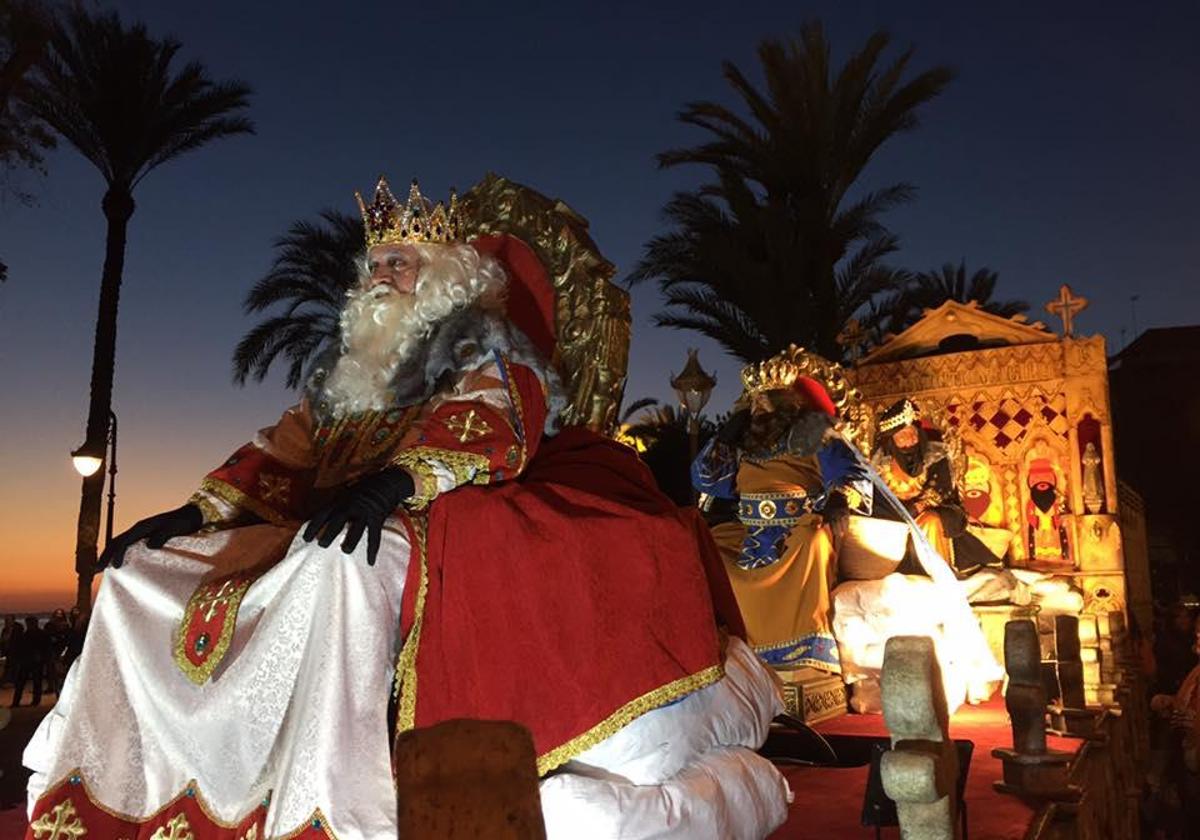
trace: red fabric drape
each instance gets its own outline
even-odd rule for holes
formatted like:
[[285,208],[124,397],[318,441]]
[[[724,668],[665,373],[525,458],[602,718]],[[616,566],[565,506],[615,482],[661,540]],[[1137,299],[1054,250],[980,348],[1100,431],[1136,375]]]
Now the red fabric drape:
[[[722,621],[735,633],[742,626],[715,547],[695,512],[681,510],[657,490],[651,474],[631,450],[583,429],[569,429],[543,443],[521,480],[487,488],[463,487],[436,500],[429,514],[427,536],[428,587],[416,660],[415,726],[461,717],[518,721],[532,730],[542,772],[569,756],[571,739],[598,740],[627,719],[630,702],[653,695],[634,706],[643,712],[715,679],[720,657],[712,591],[715,587]],[[413,563],[406,588],[404,630],[411,630],[419,585],[419,564]]]

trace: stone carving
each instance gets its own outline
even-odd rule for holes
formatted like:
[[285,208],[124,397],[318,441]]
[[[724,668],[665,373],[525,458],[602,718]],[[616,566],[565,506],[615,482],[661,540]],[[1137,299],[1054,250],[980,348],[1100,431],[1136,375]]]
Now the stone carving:
[[948,715],[939,667],[930,637],[894,636],[886,641],[881,677],[884,720],[891,737],[892,749],[881,757],[881,777],[885,793],[896,803],[902,838],[906,840],[952,840],[956,837],[958,760],[955,746],[948,733]]
[[995,783],[996,790],[1021,796],[1038,796],[1068,799],[1078,795],[1067,783],[1071,753],[1047,749],[1045,720],[1047,709],[1047,697],[1041,678],[1041,649],[1036,625],[1030,619],[1011,620],[1006,624],[1004,647],[1008,686],[1005,696],[1005,704],[1010,717],[1013,735],[1013,749],[996,748],[992,754],[1003,762],[1003,780]]
[[1012,386],[1023,384],[1044,384],[1049,381],[1061,379],[1064,373],[1063,352],[1058,342],[991,348],[974,351],[862,366],[855,370],[855,384],[870,401],[892,401],[900,396],[927,391],[950,391],[1002,383]]
[[1083,497],[1085,509],[1090,515],[1100,513],[1104,506],[1105,497],[1101,458],[1094,443],[1089,441],[1086,445],[1082,458],[1083,476]]

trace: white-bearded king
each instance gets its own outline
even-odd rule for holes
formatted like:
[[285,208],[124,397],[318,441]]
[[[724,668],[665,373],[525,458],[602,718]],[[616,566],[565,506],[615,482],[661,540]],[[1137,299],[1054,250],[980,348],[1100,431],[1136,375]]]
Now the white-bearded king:
[[491,235],[464,242],[457,203],[432,206],[414,189],[402,204],[381,180],[369,205],[360,198],[367,238],[361,281],[343,308],[340,345],[317,361],[300,402],[209,474],[186,505],[140,522],[110,543],[100,561],[108,565],[82,653],[24,755],[30,777],[30,838],[394,838],[399,828],[390,752],[395,735],[455,718],[516,721],[532,734],[549,837],[763,838],[786,819],[787,784],[756,752],[781,705],[770,677],[750,652],[714,547],[696,516],[665,499],[632,451],[581,428],[560,429],[561,389],[555,371],[553,286],[531,248],[511,235]]

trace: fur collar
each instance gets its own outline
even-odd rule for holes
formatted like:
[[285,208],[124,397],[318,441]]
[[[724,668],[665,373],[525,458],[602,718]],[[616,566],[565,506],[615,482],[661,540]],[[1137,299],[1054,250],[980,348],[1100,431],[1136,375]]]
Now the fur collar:
[[[548,396],[547,434],[558,428],[559,414],[567,404],[560,379],[550,365],[542,359],[530,340],[506,319],[496,313],[474,306],[455,312],[439,323],[416,355],[400,368],[392,380],[393,407],[405,407],[425,402],[437,393],[452,388],[458,371],[481,364],[485,357],[498,353],[507,356],[510,361],[530,367],[547,384]],[[324,398],[324,382],[340,358],[342,350],[340,342],[322,354],[315,363],[305,386],[305,393],[320,423],[330,420],[327,402]]]

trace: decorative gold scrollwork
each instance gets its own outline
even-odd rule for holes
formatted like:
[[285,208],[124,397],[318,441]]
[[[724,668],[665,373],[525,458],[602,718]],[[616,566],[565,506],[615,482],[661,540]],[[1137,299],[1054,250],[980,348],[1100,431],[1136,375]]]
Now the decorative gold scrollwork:
[[823,386],[833,403],[838,415],[838,428],[846,439],[869,456],[874,421],[870,411],[863,401],[860,391],[851,385],[844,369],[839,365],[793,344],[778,354],[759,364],[747,366],[742,375],[744,385],[748,387],[791,383],[800,375],[816,380]]
[[195,840],[185,814],[179,813],[168,821],[166,825],[160,827],[151,835],[151,840]]
[[73,840],[83,837],[87,834],[87,829],[77,813],[72,801],[68,799],[57,805],[50,811],[28,825],[36,840]]
[[535,252],[547,270],[554,287],[556,306],[556,362],[566,386],[568,405],[562,416],[565,425],[581,425],[611,436],[615,431],[627,373],[631,323],[628,293],[610,282],[616,268],[602,256],[587,231],[588,223],[563,202],[552,200],[529,188],[491,173],[462,197],[467,237],[504,233],[523,239]]

